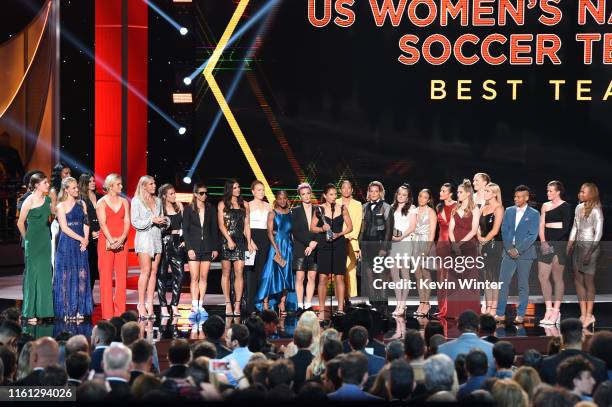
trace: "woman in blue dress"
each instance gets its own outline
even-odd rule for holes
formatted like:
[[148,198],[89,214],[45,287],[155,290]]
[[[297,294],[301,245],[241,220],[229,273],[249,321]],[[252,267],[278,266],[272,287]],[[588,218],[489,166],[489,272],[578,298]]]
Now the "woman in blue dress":
[[291,233],[292,227],[288,201],[288,195],[286,191],[279,191],[274,202],[274,210],[268,214],[268,235],[271,245],[266,262],[263,269],[260,282],[256,296],[255,305],[260,310],[278,305],[279,314],[285,317],[287,310],[294,310],[297,305],[294,282],[295,278],[291,267],[293,243]]
[[56,212],[60,228],[55,261],[55,271],[53,281],[54,311],[56,317],[66,320],[80,320],[92,314],[92,302],[87,248],[89,243],[89,226],[87,222],[87,208],[84,202],[78,199],[79,195],[78,183],[73,177],[63,179]]

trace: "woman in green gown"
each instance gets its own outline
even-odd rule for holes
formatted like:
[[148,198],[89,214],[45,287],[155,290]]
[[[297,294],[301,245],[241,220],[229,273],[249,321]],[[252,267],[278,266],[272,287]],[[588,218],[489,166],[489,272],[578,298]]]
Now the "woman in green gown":
[[46,195],[49,190],[49,182],[45,174],[39,173],[32,176],[28,187],[32,194],[23,202],[18,222],[18,227],[24,241],[25,267],[23,282],[23,294],[22,317],[27,320],[28,324],[36,324],[38,319],[54,317],[52,289],[51,246],[49,223],[49,217],[51,213],[51,199]]

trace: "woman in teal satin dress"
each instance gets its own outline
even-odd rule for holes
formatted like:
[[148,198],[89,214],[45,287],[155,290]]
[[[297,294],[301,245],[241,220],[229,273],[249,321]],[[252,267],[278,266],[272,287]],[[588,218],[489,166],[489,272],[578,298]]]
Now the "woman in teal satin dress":
[[[278,306],[280,316],[286,315],[286,311],[295,309],[296,304],[294,283],[295,277],[291,266],[293,245],[291,232],[292,228],[288,202],[288,194],[284,191],[279,191],[276,195],[276,199],[274,203],[274,210],[268,214],[268,236],[271,242],[271,246],[262,273],[255,301],[256,308],[260,310]],[[293,294],[288,296],[289,291]]]

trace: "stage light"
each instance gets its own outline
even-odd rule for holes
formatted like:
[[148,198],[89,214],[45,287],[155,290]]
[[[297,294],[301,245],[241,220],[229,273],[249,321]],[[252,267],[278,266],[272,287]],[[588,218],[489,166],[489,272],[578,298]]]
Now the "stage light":
[[189,85],[192,83],[192,79],[189,77],[185,77],[183,80],[184,84]]
[[178,104],[188,104],[193,102],[192,94],[190,93],[173,93],[173,103]]
[[186,175],[183,179],[183,182],[186,184],[191,184],[192,180],[191,177],[187,176]]
[[173,0],[174,3],[192,3],[192,0]]
[[167,14],[163,11],[156,5],[150,0],[141,0],[145,3],[160,16],[164,19],[175,28],[179,31],[181,35],[186,35],[188,31],[187,30],[186,28],[181,26]]
[[186,128],[184,127],[180,127],[178,130],[178,132],[180,135],[184,135],[186,132]]
[[188,32],[188,29],[185,27],[181,27],[179,31],[181,35],[185,36]]

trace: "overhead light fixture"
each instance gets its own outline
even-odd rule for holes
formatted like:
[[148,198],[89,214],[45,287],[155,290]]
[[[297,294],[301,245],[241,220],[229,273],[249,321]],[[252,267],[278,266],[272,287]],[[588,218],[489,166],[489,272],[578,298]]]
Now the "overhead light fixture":
[[179,31],[181,35],[185,36],[188,32],[188,29],[185,27],[181,27]]
[[173,93],[173,103],[178,104],[188,104],[193,102],[192,93]]
[[192,3],[192,0],[173,0],[174,3]]
[[178,132],[180,135],[184,135],[186,132],[186,128],[184,127],[180,127],[178,130]]
[[183,81],[186,85],[190,85],[192,83],[192,79],[188,76],[189,77],[185,77],[183,80]]

